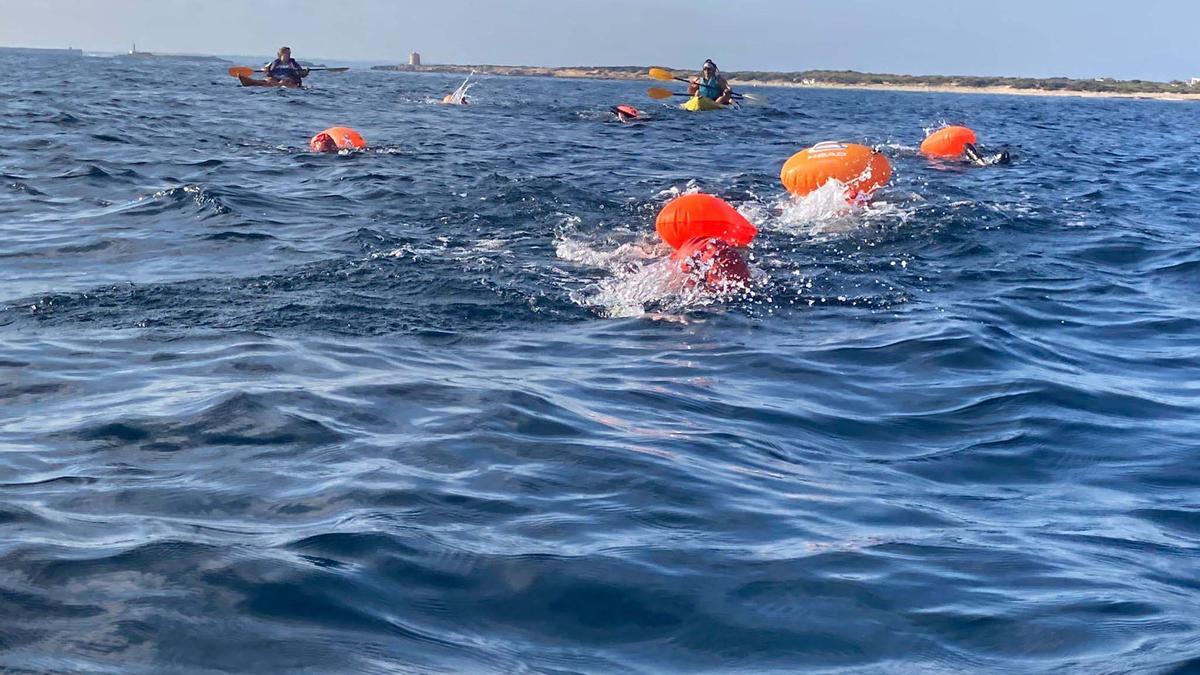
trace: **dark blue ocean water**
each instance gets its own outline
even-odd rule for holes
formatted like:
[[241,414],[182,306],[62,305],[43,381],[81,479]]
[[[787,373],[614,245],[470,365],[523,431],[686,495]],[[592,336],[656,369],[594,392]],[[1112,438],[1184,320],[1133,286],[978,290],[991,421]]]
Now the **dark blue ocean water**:
[[[164,72],[141,64],[0,60],[0,645],[0,670],[44,672],[533,672],[537,673],[850,672],[1190,672],[1200,668],[1200,304],[1200,150],[1195,141],[1200,107],[1160,102],[772,89],[769,106],[703,115],[673,111],[645,99],[643,83],[484,78],[469,109],[434,105],[458,78],[365,72],[312,76],[310,92],[239,89],[217,66]],[[698,188],[727,198],[759,225],[753,294],[719,299],[690,291],[665,276],[652,218],[671,195]],[[777,180],[783,160],[806,145],[835,138],[883,146],[896,176],[872,206],[848,212],[829,194],[790,204]],[[924,129],[951,121],[974,125],[986,145],[1013,149],[1013,165],[978,169],[932,164],[914,152]],[[307,138],[333,123],[357,126],[375,149],[338,157],[305,153]],[[622,127],[603,112],[624,100],[647,107],[655,121]]]

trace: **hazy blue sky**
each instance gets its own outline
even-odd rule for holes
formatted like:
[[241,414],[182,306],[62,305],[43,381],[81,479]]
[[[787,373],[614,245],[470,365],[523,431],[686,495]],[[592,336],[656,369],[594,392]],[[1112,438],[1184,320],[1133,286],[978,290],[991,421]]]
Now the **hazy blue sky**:
[[74,47],[96,51],[122,51],[136,40],[139,50],[270,55],[279,44],[291,44],[299,57],[398,62],[411,50],[421,50],[427,62],[544,65],[643,65],[694,66],[711,56],[726,70],[751,69],[792,70],[823,68],[927,74],[986,74],[1096,76],[1166,79],[1200,76],[1200,42],[1193,35],[1200,22],[1200,3],[1195,0],[940,0],[430,0],[423,2],[404,0],[0,0],[0,45]]

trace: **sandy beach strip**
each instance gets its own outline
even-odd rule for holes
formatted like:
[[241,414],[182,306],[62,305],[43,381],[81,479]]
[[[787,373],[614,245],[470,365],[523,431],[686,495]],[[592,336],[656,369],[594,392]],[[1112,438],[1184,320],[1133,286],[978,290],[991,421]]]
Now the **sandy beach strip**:
[[[726,74],[734,87],[821,89],[924,93],[1012,95],[1019,96],[1131,99],[1169,101],[1200,101],[1200,93],[1170,92],[1102,92],[1081,90],[1016,88],[1004,86],[974,87],[970,86],[903,84],[845,84],[829,82],[797,82],[786,80],[739,80],[735,71]],[[379,69],[413,72],[467,73],[474,71],[481,75],[506,76],[546,77],[569,79],[586,79],[653,82],[646,72],[632,72],[625,70],[612,70],[602,67],[557,67],[437,64],[414,67],[384,67]],[[681,74],[691,74],[687,71],[676,70]]]

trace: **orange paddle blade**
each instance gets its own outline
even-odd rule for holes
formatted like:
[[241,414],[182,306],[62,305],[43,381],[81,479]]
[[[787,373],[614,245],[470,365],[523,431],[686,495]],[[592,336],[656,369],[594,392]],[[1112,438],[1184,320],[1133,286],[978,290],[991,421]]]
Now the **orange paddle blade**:
[[233,77],[248,77],[252,75],[254,71],[251,68],[242,66],[236,66],[228,69],[228,74]]
[[650,98],[657,100],[662,100],[670,98],[674,96],[674,93],[669,90],[655,87],[656,88],[650,88],[646,91]]
[[652,79],[663,81],[671,81],[675,80],[675,76],[671,71],[661,68],[653,67],[649,69],[649,74]]

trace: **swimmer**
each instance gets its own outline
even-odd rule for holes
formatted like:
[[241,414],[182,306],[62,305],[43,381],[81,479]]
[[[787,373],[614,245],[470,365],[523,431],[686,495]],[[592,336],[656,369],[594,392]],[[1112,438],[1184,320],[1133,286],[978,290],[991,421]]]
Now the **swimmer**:
[[968,143],[964,145],[964,158],[971,163],[978,166],[1005,165],[1011,163],[1011,155],[1008,150],[1003,150],[998,153],[986,155],[974,143]]
[[342,150],[362,150],[367,148],[367,142],[356,130],[346,127],[332,127],[317,134],[310,139],[310,148],[313,152],[324,153],[336,153]]
[[328,133],[322,132],[313,137],[310,141],[310,147],[313,152],[322,153],[337,153],[339,148],[334,138]]
[[610,112],[614,114],[620,122],[625,123],[632,121],[639,121],[644,119],[639,110],[628,104],[621,104],[610,108]]
[[747,286],[751,279],[750,267],[738,248],[749,246],[758,234],[757,228],[728,203],[712,195],[700,193],[690,193],[670,200],[660,211],[656,219],[655,228],[661,240],[674,250],[669,258],[676,269],[689,277],[689,285],[699,285],[709,290],[718,291]]
[[751,275],[749,266],[742,254],[737,248],[722,239],[711,237],[697,237],[686,242],[672,254],[671,258],[685,274],[691,275],[694,280],[708,290],[718,292],[744,288],[750,283]]
[[470,100],[466,93],[475,85],[470,81],[475,75],[475,71],[472,71],[460,86],[453,92],[445,96],[442,100],[442,104],[451,105],[470,105]]

